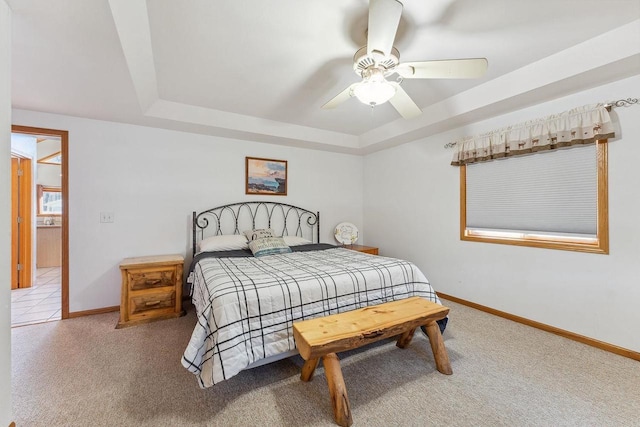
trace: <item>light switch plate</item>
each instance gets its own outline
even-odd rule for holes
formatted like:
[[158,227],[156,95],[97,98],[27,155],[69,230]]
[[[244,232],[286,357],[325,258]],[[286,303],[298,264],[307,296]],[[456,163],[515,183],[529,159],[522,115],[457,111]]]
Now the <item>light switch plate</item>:
[[100,215],[100,222],[103,223],[113,223],[114,221],[114,213],[112,212],[101,212]]

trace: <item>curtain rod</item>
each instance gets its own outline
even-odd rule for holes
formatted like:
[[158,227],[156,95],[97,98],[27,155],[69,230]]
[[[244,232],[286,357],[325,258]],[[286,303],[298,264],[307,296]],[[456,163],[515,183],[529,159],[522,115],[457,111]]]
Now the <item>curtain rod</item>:
[[[614,107],[627,107],[639,103],[639,98],[628,98],[626,99],[622,99],[610,102],[604,104],[604,106],[609,112]],[[452,148],[456,146],[456,142],[450,142],[443,145],[445,149]]]
[[628,98],[626,99],[621,99],[613,102],[607,103],[603,106],[608,110],[606,111],[611,111],[612,107],[627,107],[633,105],[631,104],[636,104],[640,101],[636,98]]

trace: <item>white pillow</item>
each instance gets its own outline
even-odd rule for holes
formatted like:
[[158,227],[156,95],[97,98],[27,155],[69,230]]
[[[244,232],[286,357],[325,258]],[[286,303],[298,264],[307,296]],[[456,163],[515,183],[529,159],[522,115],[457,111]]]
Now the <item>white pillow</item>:
[[217,235],[219,236],[214,236],[203,239],[200,243],[200,251],[204,252],[213,251],[248,249],[248,243],[247,238],[243,235]]
[[294,246],[306,244],[310,244],[313,242],[311,241],[299,236],[283,236],[284,242],[289,246]]
[[253,240],[249,243],[249,247],[255,257],[258,257],[267,255],[287,253],[292,252],[291,248],[285,244],[284,239],[279,237],[267,237]]
[[270,228],[266,229],[256,229],[244,231],[243,233],[249,241],[250,241],[262,238],[273,237],[277,237],[275,234],[274,230]]

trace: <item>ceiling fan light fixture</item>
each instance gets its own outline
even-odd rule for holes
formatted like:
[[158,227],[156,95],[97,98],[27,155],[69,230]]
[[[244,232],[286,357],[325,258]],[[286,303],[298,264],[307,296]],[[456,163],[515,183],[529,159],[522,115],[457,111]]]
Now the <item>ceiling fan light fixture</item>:
[[390,100],[396,94],[396,87],[384,79],[380,81],[366,80],[359,84],[353,89],[353,93],[356,98],[365,105],[374,106],[382,104]]
[[[433,60],[399,63],[400,53],[393,45],[400,25],[403,6],[400,0],[369,0],[369,8],[368,25],[366,33],[366,45],[356,51],[353,61],[353,70],[362,80],[349,86],[323,105],[322,109],[332,109],[352,97],[357,97],[360,102],[372,107],[389,101],[393,108],[405,119],[412,119],[423,112],[400,85],[403,79],[458,79],[482,77],[486,73],[488,64],[487,58],[468,58],[444,60]],[[399,75],[396,82],[390,82],[385,79],[395,74]]]

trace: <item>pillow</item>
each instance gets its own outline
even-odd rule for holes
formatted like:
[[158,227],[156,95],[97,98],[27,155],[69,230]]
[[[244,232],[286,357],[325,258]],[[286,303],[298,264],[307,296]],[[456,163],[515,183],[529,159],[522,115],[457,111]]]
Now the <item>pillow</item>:
[[213,251],[248,249],[248,243],[247,238],[243,235],[217,235],[219,236],[214,236],[203,239],[200,243],[200,251],[204,252]]
[[294,246],[306,244],[311,244],[312,242],[302,237],[296,236],[283,236],[284,242],[289,246]]
[[269,255],[287,253],[292,252],[291,248],[286,245],[283,238],[279,237],[267,237],[253,240],[249,243],[249,247],[255,257],[259,257]]
[[276,237],[275,234],[274,230],[270,228],[266,229],[258,229],[248,230],[243,233],[249,241],[250,241],[262,238],[272,237]]

